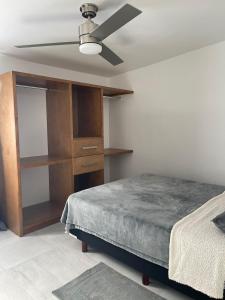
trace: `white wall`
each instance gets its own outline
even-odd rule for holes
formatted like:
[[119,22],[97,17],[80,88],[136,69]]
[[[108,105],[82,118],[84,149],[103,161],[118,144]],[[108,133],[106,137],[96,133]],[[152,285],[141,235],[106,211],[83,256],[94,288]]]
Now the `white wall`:
[[[19,136],[20,156],[23,157],[45,155],[48,153],[47,130],[46,96],[46,92],[44,90],[34,89],[26,89],[19,87],[17,89],[18,117]],[[49,176],[48,167],[40,167],[42,168],[24,169],[20,170],[22,174],[21,178],[23,201],[23,207],[47,201],[49,200]]]
[[126,157],[121,157],[119,164],[111,164],[111,178],[118,178],[146,172],[192,179],[212,183],[225,184],[225,49],[225,42],[223,42],[164,61],[157,64],[126,73],[112,78],[110,84],[133,89],[135,93],[131,96],[127,96],[120,100],[110,101],[110,145],[134,149],[134,153]]
[[20,153],[21,157],[45,155],[48,153],[47,125],[46,100],[46,91],[38,89],[32,89],[17,87],[18,119],[19,131]]
[[55,67],[45,65],[41,64],[33,63],[13,57],[0,54],[0,74],[11,70],[36,74],[40,75],[47,76],[69,80],[92,83],[92,84],[107,85],[108,81],[107,77],[100,76],[84,73],[74,71]]
[[[19,133],[20,147],[20,153],[21,157],[41,155],[45,155],[48,153],[47,138],[46,100],[45,91],[42,90],[26,89],[20,87],[17,88],[18,112]],[[59,78],[103,85],[107,85],[108,81],[106,77],[97,76],[48,66],[34,63],[27,62],[22,60],[0,54],[0,74],[11,70],[25,72]],[[48,167],[41,167],[43,168],[26,169],[22,171],[22,182],[23,206],[26,206],[49,200],[49,192]],[[109,104],[107,100],[104,103],[104,121],[105,143],[105,147],[107,147],[109,143],[109,139],[108,135],[109,131]],[[105,175],[107,182],[109,179],[109,167],[106,160]]]

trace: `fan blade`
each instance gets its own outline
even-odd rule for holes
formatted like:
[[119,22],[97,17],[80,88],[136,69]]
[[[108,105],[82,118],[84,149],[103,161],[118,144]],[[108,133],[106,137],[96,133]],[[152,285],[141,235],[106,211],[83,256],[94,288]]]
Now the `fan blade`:
[[102,52],[98,54],[101,56],[110,63],[115,66],[120,64],[123,63],[123,60],[118,56],[111,50],[106,46],[107,45],[102,44]]
[[42,47],[51,46],[66,45],[77,44],[81,43],[78,41],[72,41],[70,42],[63,42],[49,43],[39,44],[23,45],[17,45],[14,47],[19,48],[27,48]]
[[94,30],[90,33],[91,36],[96,38],[101,41],[126,24],[130,21],[137,16],[143,12],[129,4],[126,4],[121,8],[108,19]]

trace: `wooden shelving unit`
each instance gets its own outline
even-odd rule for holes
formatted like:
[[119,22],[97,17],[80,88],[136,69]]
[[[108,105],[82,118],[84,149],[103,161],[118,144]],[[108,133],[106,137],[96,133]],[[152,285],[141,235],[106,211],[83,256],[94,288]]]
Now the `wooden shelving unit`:
[[[4,193],[0,198],[5,199],[4,206],[4,218],[9,228],[19,236],[59,221],[63,208],[68,197],[71,193],[104,183],[104,156],[113,156],[132,152],[132,150],[110,148],[104,150],[103,123],[103,96],[114,97],[133,93],[133,91],[53,78],[18,72],[11,72],[0,75],[0,129],[1,159],[4,165],[2,183],[4,187]],[[48,142],[48,154],[39,156],[20,157],[20,144],[18,118],[17,85],[27,87],[46,89],[47,138]],[[41,167],[48,168],[49,199],[40,199],[40,203],[24,207],[23,185],[32,172],[39,172]]]
[[105,148],[104,151],[104,155],[107,156],[115,156],[125,154],[131,153],[134,151],[132,150],[126,149],[110,148]]

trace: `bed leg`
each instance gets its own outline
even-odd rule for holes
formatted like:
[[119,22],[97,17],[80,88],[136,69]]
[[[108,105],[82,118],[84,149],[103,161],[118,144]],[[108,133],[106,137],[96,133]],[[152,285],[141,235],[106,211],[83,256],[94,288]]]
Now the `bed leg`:
[[150,284],[150,280],[148,275],[144,274],[142,274],[142,284],[146,286]]
[[84,253],[88,252],[88,246],[86,242],[82,241],[82,252]]

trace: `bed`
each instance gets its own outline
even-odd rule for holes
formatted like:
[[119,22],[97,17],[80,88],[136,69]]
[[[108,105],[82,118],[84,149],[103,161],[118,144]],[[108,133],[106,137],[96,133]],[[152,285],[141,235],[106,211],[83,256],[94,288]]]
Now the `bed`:
[[198,208],[210,199],[224,192],[225,188],[222,186],[200,183],[192,181],[153,175],[151,174],[144,174],[138,176],[109,183],[73,194],[69,197],[62,216],[62,222],[66,224],[67,230],[83,241],[83,250],[86,250],[85,243],[104,250],[112,255],[133,266],[144,274],[143,283],[147,284],[149,275],[177,287],[197,299],[208,299],[208,298],[188,288],[181,286],[169,281],[167,275],[168,271],[169,247],[170,234],[173,226],[175,223]]

